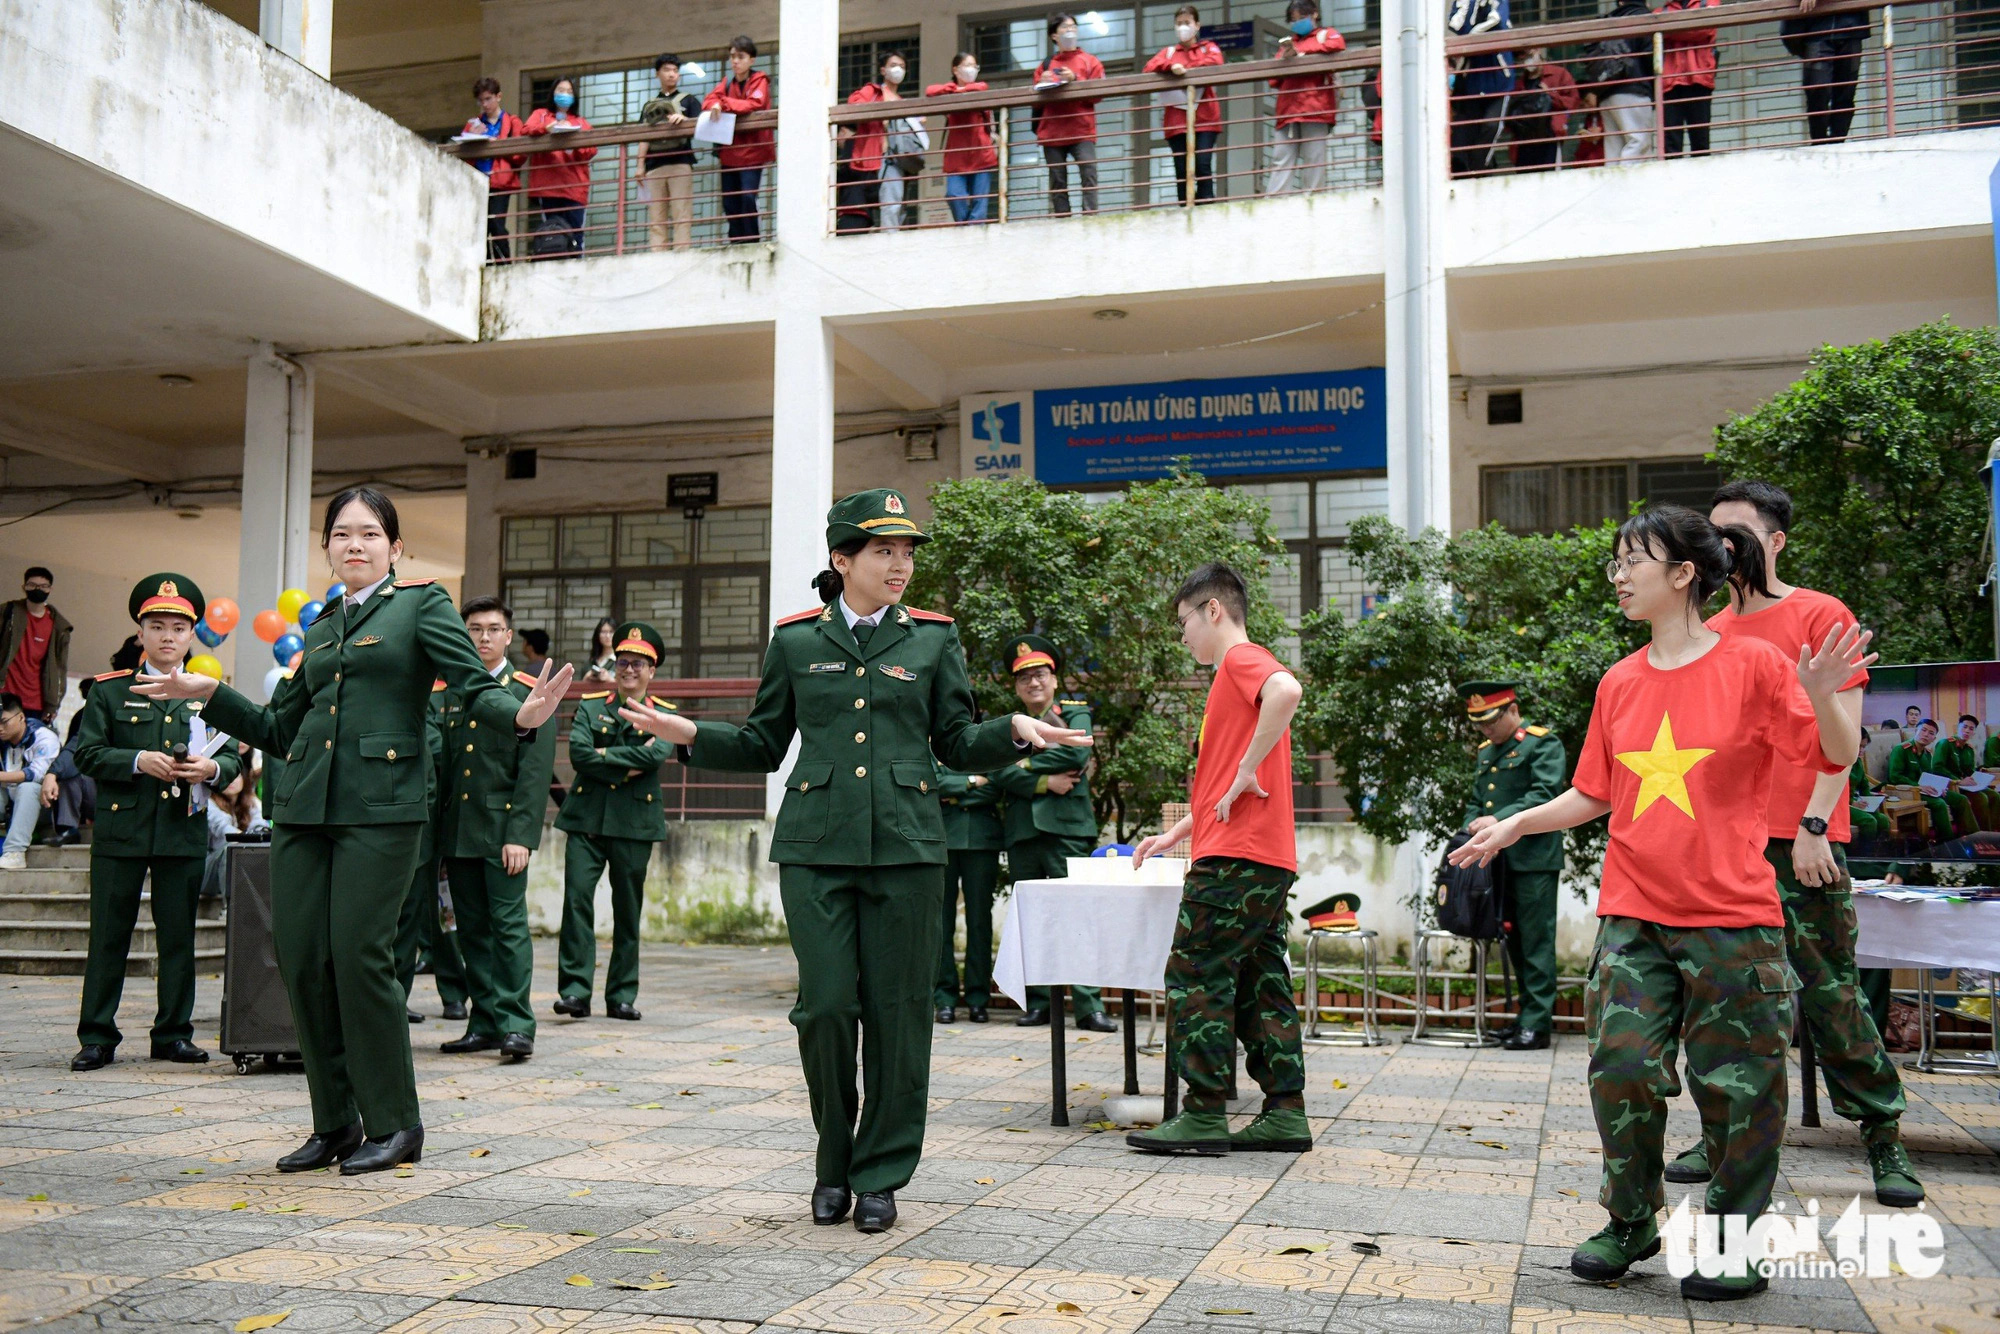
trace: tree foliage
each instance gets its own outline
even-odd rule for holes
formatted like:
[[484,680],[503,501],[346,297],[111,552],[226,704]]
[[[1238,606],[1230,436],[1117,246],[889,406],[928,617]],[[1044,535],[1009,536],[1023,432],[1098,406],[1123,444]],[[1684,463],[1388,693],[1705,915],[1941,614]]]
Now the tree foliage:
[[1765,478],[1784,487],[1796,502],[1791,537],[1781,568],[1786,579],[1834,594],[1880,634],[1877,646],[1891,662],[1985,659],[1994,651],[1990,591],[1981,591],[1987,566],[1988,500],[1978,474],[2000,429],[2000,346],[1993,329],[1964,329],[1944,320],[1859,346],[1821,348],[1804,377],[1761,407],[1718,428],[1715,456],[1728,476]]
[[931,542],[920,551],[909,600],[955,616],[981,707],[993,714],[1019,707],[1004,665],[1011,639],[1032,629],[1061,647],[1069,673],[1064,686],[1089,700],[1098,736],[1090,787],[1100,826],[1111,826],[1121,841],[1156,822],[1163,803],[1184,800],[1207,679],[1185,651],[1168,600],[1181,579],[1204,561],[1225,560],[1243,573],[1251,589],[1250,634],[1268,645],[1287,633],[1266,586],[1269,563],[1283,553],[1263,501],[1236,489],[1211,487],[1197,474],[1185,471],[1156,482],[1133,485],[1116,498],[1097,506],[1031,481],[952,480],[932,489]]

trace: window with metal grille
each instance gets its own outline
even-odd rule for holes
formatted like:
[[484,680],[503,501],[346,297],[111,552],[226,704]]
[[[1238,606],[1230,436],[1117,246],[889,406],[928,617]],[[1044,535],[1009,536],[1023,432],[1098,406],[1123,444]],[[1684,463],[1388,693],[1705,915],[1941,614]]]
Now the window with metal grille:
[[900,52],[906,59],[906,75],[901,90],[906,97],[920,94],[921,51],[919,31],[912,29],[843,41],[839,47],[836,98],[843,102],[857,89],[876,80],[883,56],[891,52]]
[[1699,457],[1493,467],[1481,469],[1481,522],[1498,524],[1516,534],[1559,532],[1625,517],[1634,498],[1643,504],[1677,503],[1705,511],[1709,497],[1721,482],[1718,466]]

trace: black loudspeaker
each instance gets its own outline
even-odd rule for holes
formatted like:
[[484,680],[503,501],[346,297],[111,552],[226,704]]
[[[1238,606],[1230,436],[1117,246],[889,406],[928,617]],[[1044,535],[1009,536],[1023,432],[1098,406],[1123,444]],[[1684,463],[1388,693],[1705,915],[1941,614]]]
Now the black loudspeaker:
[[220,1044],[222,1052],[233,1059],[237,1073],[247,1074],[258,1056],[269,1066],[284,1058],[297,1059],[298,1046],[289,999],[278,970],[272,933],[269,843],[231,841],[225,851],[225,878],[228,889]]

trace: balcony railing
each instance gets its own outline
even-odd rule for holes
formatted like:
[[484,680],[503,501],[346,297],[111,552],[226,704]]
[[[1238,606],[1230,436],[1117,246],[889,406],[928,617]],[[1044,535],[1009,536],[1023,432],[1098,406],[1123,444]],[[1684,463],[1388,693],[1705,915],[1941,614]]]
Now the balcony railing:
[[[1743,3],[1541,26],[1449,40],[1452,66],[1453,173],[1468,175],[1635,163],[1666,158],[1924,134],[2000,122],[2000,10],[1963,0],[1884,5],[1878,0],[1823,0],[1805,17],[1792,0],[1749,0]],[[1800,33],[1788,30],[1801,19],[1853,23],[1843,30]],[[1535,78],[1521,57],[1534,48],[1548,53],[1542,68],[1560,72]],[[1496,57],[1510,64],[1504,73],[1491,67]]]
[[[764,815],[765,783],[762,775],[700,770],[669,761],[658,772],[664,814],[668,820],[759,819]],[[716,719],[740,723],[747,715],[758,685],[757,678],[720,678],[691,680],[655,680],[647,690],[650,695],[674,702],[682,716],[697,720]],[[567,791],[575,778],[568,759],[567,741],[576,703],[584,692],[604,687],[576,683],[561,706],[557,725],[564,743],[557,746],[556,782]]]

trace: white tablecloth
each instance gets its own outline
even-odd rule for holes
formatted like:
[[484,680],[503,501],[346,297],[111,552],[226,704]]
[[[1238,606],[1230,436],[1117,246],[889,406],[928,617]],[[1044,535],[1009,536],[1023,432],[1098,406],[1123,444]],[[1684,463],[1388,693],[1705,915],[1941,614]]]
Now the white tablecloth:
[[1181,900],[1181,884],[1100,884],[1077,879],[1017,881],[1009,898],[993,976],[999,990],[1025,1008],[1028,985],[1076,985],[1143,990],[1161,990]]
[[1899,967],[1914,966],[2000,970],[2000,901],[1964,902],[1935,901],[1899,902],[1857,892],[1854,897],[1858,928],[1857,961],[1863,967]]

